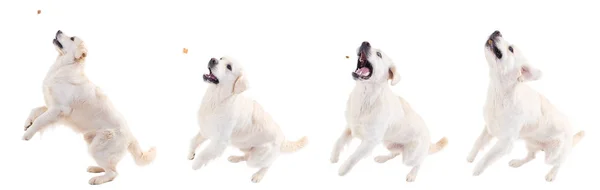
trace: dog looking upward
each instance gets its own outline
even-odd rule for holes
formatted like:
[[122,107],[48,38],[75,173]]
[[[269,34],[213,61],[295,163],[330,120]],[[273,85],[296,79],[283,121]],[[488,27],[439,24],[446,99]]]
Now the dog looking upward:
[[547,98],[528,86],[527,82],[539,80],[543,73],[530,64],[519,49],[504,39],[499,31],[495,31],[489,36],[484,47],[485,56],[489,69],[490,79],[484,113],[485,127],[476,141],[467,158],[467,162],[473,162],[477,155],[489,142],[495,136],[498,140],[495,144],[476,165],[473,172],[474,177],[480,175],[485,169],[503,156],[510,152],[515,141],[519,139],[525,140],[528,153],[525,158],[511,160],[509,165],[516,168],[534,159],[537,151],[545,151],[545,163],[553,166],[546,176],[546,181],[553,181],[562,163],[564,163],[572,148],[585,135],[583,130],[574,135],[571,127],[566,116],[554,107]]
[[61,124],[72,128],[75,132],[84,134],[84,139],[88,145],[89,152],[99,166],[88,166],[88,173],[100,173],[104,171],[104,175],[94,177],[89,180],[89,184],[94,185],[102,184],[113,180],[117,175],[116,166],[123,157],[126,149],[130,152],[138,165],[142,166],[151,163],[157,154],[154,147],[143,153],[138,142],[130,131],[124,118],[116,109],[106,95],[85,76],[84,69],[84,62],[88,52],[86,47],[81,38],[74,36],[68,36],[59,30],[56,34],[53,43],[59,54],[55,62],[48,71],[43,83],[43,91],[45,106],[34,108],[25,122],[25,129],[24,140],[30,140],[38,131],[42,131],[53,124]]
[[346,116],[347,126],[335,143],[331,156],[331,163],[337,163],[344,146],[351,142],[353,137],[362,140],[355,152],[339,167],[339,176],[346,175],[359,161],[371,153],[374,148],[381,143],[385,144],[390,154],[376,157],[375,161],[383,163],[402,154],[404,164],[413,168],[406,177],[407,182],[414,182],[421,164],[428,155],[442,150],[448,142],[445,137],[434,144],[430,144],[430,135],[428,129],[423,120],[411,107],[406,100],[394,94],[389,86],[388,81],[391,81],[391,85],[395,85],[400,81],[400,76],[393,61],[381,50],[371,47],[370,43],[365,41],[358,49],[357,53],[359,57],[356,70],[351,74],[356,84],[347,102]]
[[[252,177],[251,181],[255,183],[260,182],[272,164],[282,152],[294,152],[304,147],[307,143],[307,137],[303,137],[298,141],[292,142],[287,140],[279,126],[258,102],[246,97],[242,94],[249,86],[241,64],[229,57],[223,57],[219,59],[213,58],[208,63],[209,73],[203,76],[204,81],[210,84],[203,98],[198,114],[198,119],[200,130],[197,135],[192,138],[189,150],[188,158],[193,161],[192,169],[198,170],[212,160],[222,155],[226,148],[230,145],[239,149],[246,154],[242,156],[231,156],[227,159],[234,164],[245,160],[248,167],[260,168]],[[196,156],[195,151],[205,140],[210,140],[210,144]]]

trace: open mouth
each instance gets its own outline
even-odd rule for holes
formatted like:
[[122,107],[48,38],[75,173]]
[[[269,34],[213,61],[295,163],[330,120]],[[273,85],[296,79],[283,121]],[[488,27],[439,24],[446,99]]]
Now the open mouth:
[[55,38],[54,40],[53,38],[53,44],[59,48],[59,49],[63,49],[63,47],[61,43]]
[[359,58],[357,62],[357,66],[356,70],[352,73],[352,75],[355,80],[358,79],[366,80],[370,78],[372,76],[372,72],[373,68],[371,63],[367,60],[368,55],[367,54],[365,51],[361,51]]
[[203,80],[210,83],[218,84],[219,82],[219,80],[217,78],[212,72],[211,68],[207,68],[209,69],[209,74],[204,74],[203,76]]
[[495,32],[491,34],[486,42],[486,47],[490,49],[493,52],[497,59],[501,59],[503,55],[501,51],[498,48],[496,43],[498,39],[498,38],[502,37],[501,33],[499,31],[495,31]]

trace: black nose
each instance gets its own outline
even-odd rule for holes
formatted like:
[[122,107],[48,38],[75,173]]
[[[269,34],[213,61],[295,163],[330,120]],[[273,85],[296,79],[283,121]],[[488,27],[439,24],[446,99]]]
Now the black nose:
[[55,35],[55,37],[57,37],[63,33],[61,30],[58,30]]
[[499,33],[501,32],[497,30],[495,31],[490,35],[489,39],[494,39],[498,37],[502,37],[501,33]]
[[364,43],[363,41],[359,49],[360,53],[368,53],[371,47],[370,43],[368,41],[364,41]]
[[215,66],[218,62],[216,58],[211,58],[208,64],[208,67],[211,68]]
[[372,47],[371,46],[370,43],[368,41],[364,41],[363,43],[362,41],[361,48],[363,47],[368,48]]

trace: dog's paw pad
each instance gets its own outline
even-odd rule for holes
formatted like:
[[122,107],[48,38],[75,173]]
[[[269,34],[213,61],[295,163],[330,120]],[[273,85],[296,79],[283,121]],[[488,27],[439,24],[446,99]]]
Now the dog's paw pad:
[[516,159],[514,159],[510,161],[509,164],[510,167],[517,168],[523,165],[524,164],[523,161]]
[[389,157],[387,156],[378,156],[374,158],[374,161],[378,163],[384,163],[388,161],[389,159]]

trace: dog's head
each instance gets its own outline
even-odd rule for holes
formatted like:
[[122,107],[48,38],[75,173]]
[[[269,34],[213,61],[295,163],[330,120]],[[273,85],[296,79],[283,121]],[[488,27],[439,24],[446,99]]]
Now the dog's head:
[[84,43],[79,37],[73,36],[68,36],[65,34],[60,30],[58,30],[53,41],[53,43],[60,56],[66,56],[73,57],[74,60],[78,62],[84,60],[84,59],[87,55],[87,49]]
[[380,49],[372,48],[369,42],[364,41],[358,49],[357,52],[358,58],[357,62],[357,66],[355,70],[352,74],[353,79],[357,81],[369,82],[374,83],[378,83],[387,82],[387,80],[391,80],[391,85],[394,85],[398,83],[400,79],[400,77],[396,70],[396,67],[392,60],[382,51]]
[[236,61],[229,57],[222,57],[219,59],[211,58],[208,64],[209,73],[203,75],[204,81],[224,88],[232,88],[231,92],[234,94],[238,94],[243,92],[248,88],[248,84],[247,80],[244,76],[243,70],[240,64]]
[[511,83],[533,81],[538,80],[542,74],[540,70],[529,65],[525,57],[517,47],[505,40],[499,31],[494,31],[487,40],[485,46],[485,57],[489,66],[491,74],[497,76],[500,81]]

